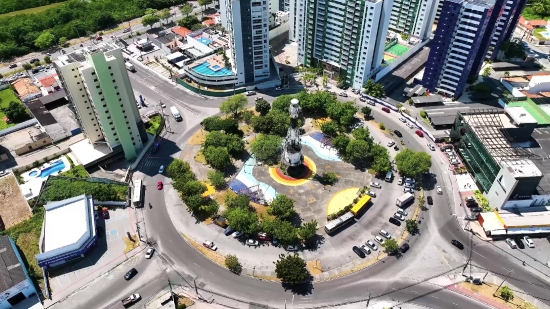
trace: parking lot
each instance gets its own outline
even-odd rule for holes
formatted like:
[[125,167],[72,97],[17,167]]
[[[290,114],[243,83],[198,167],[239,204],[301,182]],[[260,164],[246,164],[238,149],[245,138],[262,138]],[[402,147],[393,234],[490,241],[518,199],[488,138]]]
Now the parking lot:
[[[100,232],[97,243],[91,250],[87,252],[84,258],[77,260],[62,267],[54,269],[49,271],[49,280],[52,293],[52,300],[60,299],[85,285],[103,273],[114,267],[130,257],[131,253],[125,254],[124,251],[126,246],[122,238],[128,233],[135,235],[135,213],[133,209],[129,208],[126,209],[114,209],[109,211],[110,218],[104,220],[100,214],[97,222]],[[135,248],[132,253],[139,251]]]
[[547,275],[550,275],[550,257],[547,252],[550,252],[550,241],[547,237],[537,238],[531,238],[535,246],[534,248],[528,247],[526,242],[521,239],[521,237],[513,238],[518,246],[518,249],[513,249],[503,240],[493,241],[491,244],[502,251],[503,254],[510,255],[516,259],[511,258],[511,260],[516,260],[517,264],[522,264],[523,260],[531,268],[541,271]]

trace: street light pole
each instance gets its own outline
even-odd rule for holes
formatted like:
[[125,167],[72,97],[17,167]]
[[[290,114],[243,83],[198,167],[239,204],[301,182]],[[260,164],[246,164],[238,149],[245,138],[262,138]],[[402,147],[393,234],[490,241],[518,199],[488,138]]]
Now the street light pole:
[[496,297],[496,294],[497,292],[508,278],[511,274],[513,272],[513,268],[512,270],[510,270],[507,276],[506,276],[498,287],[493,294],[494,297]]

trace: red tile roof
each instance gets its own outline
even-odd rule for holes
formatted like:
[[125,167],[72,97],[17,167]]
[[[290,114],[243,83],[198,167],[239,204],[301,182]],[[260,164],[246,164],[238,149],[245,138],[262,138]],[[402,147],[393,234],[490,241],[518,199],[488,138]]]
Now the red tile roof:
[[545,27],[547,24],[548,23],[544,20],[531,20],[527,21],[521,14],[518,22],[518,26],[520,26],[529,29],[527,30],[532,30],[537,27]]
[[35,86],[29,78],[22,78],[12,83],[13,86],[15,90],[19,95],[21,97],[23,97],[29,94],[37,93],[41,91],[40,90],[39,88]]
[[50,75],[43,78],[39,79],[40,84],[45,88],[52,86],[56,81],[57,74],[52,74],[54,75]]
[[185,37],[191,33],[192,33],[192,31],[184,27],[178,26],[171,29],[173,33],[174,33],[182,37]]
[[206,19],[208,20],[205,20],[201,23],[206,26],[211,26],[215,24],[215,21],[211,19]]

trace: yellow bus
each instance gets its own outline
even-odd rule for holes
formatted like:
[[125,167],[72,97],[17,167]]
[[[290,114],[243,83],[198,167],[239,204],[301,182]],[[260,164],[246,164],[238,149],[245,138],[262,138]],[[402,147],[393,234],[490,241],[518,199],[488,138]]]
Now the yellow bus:
[[368,203],[370,201],[371,197],[367,195],[365,195],[359,199],[357,203],[354,204],[350,211],[356,218],[358,215],[364,208]]

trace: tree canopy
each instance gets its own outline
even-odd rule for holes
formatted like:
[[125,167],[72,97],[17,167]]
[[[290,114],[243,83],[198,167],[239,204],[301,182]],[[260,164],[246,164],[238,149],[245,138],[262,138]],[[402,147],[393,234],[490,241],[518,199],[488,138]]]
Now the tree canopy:
[[408,148],[401,151],[396,155],[395,159],[397,168],[401,175],[409,177],[416,177],[424,173],[429,171],[432,163],[430,155],[424,152],[416,152]]
[[54,35],[47,31],[45,31],[38,36],[34,42],[35,46],[39,48],[40,49],[46,49],[54,45],[55,41]]
[[287,220],[297,213],[294,208],[294,200],[283,194],[278,194],[273,200],[270,205],[268,209],[268,214],[272,215],[282,220]]
[[368,157],[370,148],[368,142],[363,140],[359,140],[353,139],[348,144],[346,148],[346,159],[355,164],[366,164]]
[[19,123],[27,120],[31,118],[24,105],[21,103],[13,101],[10,101],[8,106],[4,108],[1,108],[2,111],[10,121],[10,122],[15,123]]
[[158,15],[154,14],[150,15],[143,16],[141,21],[143,26],[149,26],[152,28],[153,25],[160,21],[160,17]]
[[260,161],[270,165],[276,164],[279,161],[282,150],[282,138],[278,136],[266,134],[261,134],[251,143],[251,147],[250,149],[255,158]]
[[396,240],[392,238],[391,239],[384,240],[386,241],[382,244],[383,249],[384,247],[384,252],[388,253],[389,254],[395,253],[398,249],[398,244]]
[[375,144],[371,146],[369,155],[371,159],[371,164],[370,168],[374,170],[378,174],[384,174],[391,170],[391,165],[390,156],[388,151],[385,147],[378,144]]
[[222,171],[233,163],[231,163],[231,158],[229,154],[228,149],[223,147],[216,147],[215,146],[204,149],[203,153],[207,163],[215,169]]
[[228,221],[230,226],[235,230],[240,231],[244,233],[250,234],[254,234],[257,230],[258,225],[258,217],[256,213],[248,209],[242,208],[232,208],[226,210],[225,215]]
[[261,114],[263,116],[264,116],[270,111],[271,107],[269,103],[265,100],[264,99],[260,99],[256,101],[255,106],[255,110]]
[[234,157],[239,157],[244,150],[244,142],[241,137],[234,134],[226,134],[219,131],[212,131],[207,134],[204,142],[202,146],[206,149],[210,147],[221,147],[226,148],[230,155]]
[[220,106],[220,111],[226,114],[232,114],[236,118],[239,112],[245,109],[248,103],[248,99],[242,94],[238,94],[233,96],[232,96],[225,100]]
[[376,98],[382,98],[386,96],[384,86],[380,84],[371,79],[370,79],[363,85],[364,91],[364,93]]
[[296,254],[287,255],[281,254],[278,261],[274,262],[276,266],[275,272],[278,278],[284,283],[289,284],[293,284],[302,283],[310,277],[310,273],[307,269],[307,265],[305,261]]

